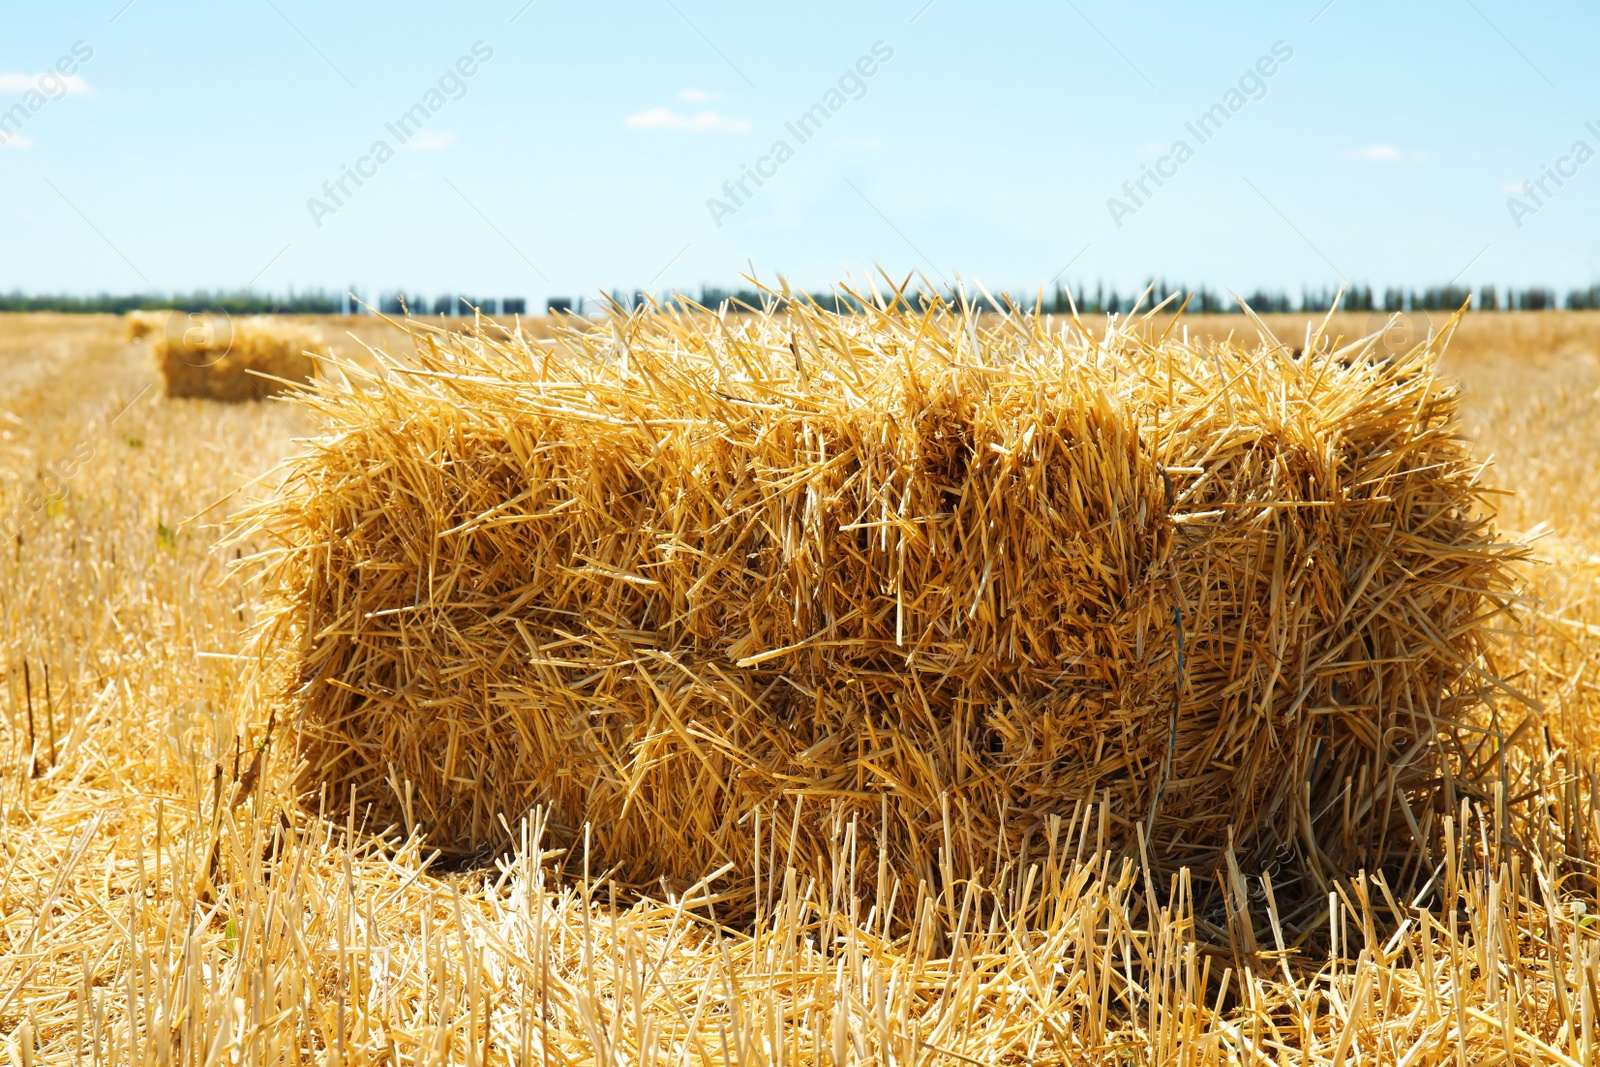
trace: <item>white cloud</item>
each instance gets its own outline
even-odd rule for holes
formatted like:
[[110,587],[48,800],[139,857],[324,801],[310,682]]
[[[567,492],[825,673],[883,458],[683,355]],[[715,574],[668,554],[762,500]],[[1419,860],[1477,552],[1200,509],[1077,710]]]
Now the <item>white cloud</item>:
[[23,149],[33,147],[35,143],[32,139],[20,134],[14,134],[0,143],[0,148],[17,149]]
[[694,88],[686,88],[678,91],[677,98],[684,101],[700,103],[709,102],[718,98],[720,94]]
[[1524,192],[1524,182],[1503,182],[1499,187],[1500,191],[1509,195],[1522,195]]
[[41,79],[49,78],[58,79],[60,83],[65,85],[65,95],[86,95],[92,93],[92,89],[80,75],[38,74],[26,74],[18,72],[0,72],[0,91],[21,93],[36,89],[48,96],[60,94],[60,88],[53,82],[48,86],[40,87]]
[[1345,158],[1377,162],[1384,162],[1393,161],[1401,158],[1401,151],[1392,145],[1376,144],[1361,149],[1344,152],[1340,154]]
[[423,130],[415,134],[405,143],[405,147],[417,151],[428,152],[442,150],[455,140],[454,132]]
[[753,127],[749,120],[726,117],[712,110],[700,111],[691,117],[681,116],[663,107],[655,107],[628,117],[625,121],[626,128],[683,131],[693,132],[718,131],[747,132]]

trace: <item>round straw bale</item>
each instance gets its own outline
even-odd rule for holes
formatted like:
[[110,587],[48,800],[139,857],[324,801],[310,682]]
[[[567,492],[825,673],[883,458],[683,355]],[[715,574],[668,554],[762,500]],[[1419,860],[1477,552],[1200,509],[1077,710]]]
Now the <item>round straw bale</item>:
[[536,805],[571,846],[592,823],[590,866],[639,881],[695,879],[731,862],[735,881],[754,875],[758,819],[779,861],[822,871],[841,831],[869,870],[942,882],[1042,855],[1058,822],[1089,805],[1105,842],[1168,866],[1217,864],[1228,847],[1323,877],[1406,857],[1415,824],[1453,805],[1480,770],[1463,752],[1493,679],[1488,627],[1507,606],[1508,563],[1519,551],[1495,538],[1456,419],[1456,392],[1433,377],[1434,346],[1385,362],[1317,340],[1309,355],[1145,339],[1138,328],[1096,336],[1059,320],[1013,316],[987,326],[946,307],[918,313],[899,305],[852,316],[799,307],[743,320],[648,311],[541,345],[428,333],[411,360],[384,359],[380,374],[315,391],[328,425],[257,519],[284,547],[275,575],[297,670],[293,694],[310,791],[356,800],[452,849],[493,848]]

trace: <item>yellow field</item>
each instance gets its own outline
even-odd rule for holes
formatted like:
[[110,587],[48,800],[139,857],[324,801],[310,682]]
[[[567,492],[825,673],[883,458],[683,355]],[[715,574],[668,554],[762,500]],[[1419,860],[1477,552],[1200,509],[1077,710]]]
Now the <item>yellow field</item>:
[[[1459,906],[1431,912],[1394,898],[1380,881],[1353,882],[1315,933],[1337,929],[1339,957],[1301,951],[1281,929],[1270,887],[1247,871],[1230,887],[1229,948],[1198,935],[1183,883],[1157,891],[1129,865],[1094,856],[1090,819],[1058,827],[1059,847],[1040,871],[929,900],[913,933],[886,930],[874,908],[871,872],[840,871],[831,887],[775,880],[757,933],[720,927],[713,894],[627,902],[601,882],[551,876],[534,827],[506,827],[513,849],[475,869],[430,866],[430,849],[326,798],[321,818],[292,799],[293,724],[232,721],[253,675],[239,658],[259,594],[227,565],[257,545],[215,550],[240,488],[265,476],[317,426],[295,403],[229,405],[162,398],[146,346],[129,344],[117,317],[0,316],[0,874],[0,1047],[13,1064],[536,1063],[540,1064],[1151,1063],[1600,1063],[1600,954],[1591,866],[1555,885],[1533,839],[1529,856],[1492,839],[1500,811],[1466,810],[1438,876]],[[1502,527],[1539,540],[1519,630],[1506,636],[1507,676],[1540,710],[1507,698],[1506,734],[1518,754],[1505,801],[1582,858],[1600,842],[1592,732],[1600,648],[1600,428],[1600,312],[1469,315],[1444,366],[1465,390],[1468,433],[1505,497]],[[317,321],[338,352],[355,355],[346,328],[375,344],[404,342],[401,333],[369,319]],[[1242,316],[1188,319],[1190,333],[1254,335]],[[1271,317],[1285,341],[1304,335],[1303,317]],[[1337,329],[1353,337],[1368,317],[1339,316]]]

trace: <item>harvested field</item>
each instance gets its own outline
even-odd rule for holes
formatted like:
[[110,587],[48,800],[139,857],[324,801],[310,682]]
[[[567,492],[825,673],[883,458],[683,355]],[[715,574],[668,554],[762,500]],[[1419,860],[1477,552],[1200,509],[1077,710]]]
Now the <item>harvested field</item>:
[[[1483,481],[1519,490],[1500,500],[1501,526],[1517,534],[1551,522],[1536,552],[1561,564],[1516,564],[1539,598],[1509,622],[1500,673],[1540,705],[1502,698],[1472,757],[1495,768],[1488,790],[1430,828],[1429,884],[1402,895],[1389,874],[1340,879],[1316,907],[1291,915],[1276,857],[1204,880],[1099,852],[1100,809],[1046,823],[1026,864],[880,898],[875,864],[835,863],[815,882],[813,858],[788,853],[788,821],[747,823],[766,856],[755,916],[735,930],[725,924],[730,901],[709,885],[639,896],[615,890],[599,865],[515,825],[511,850],[481,867],[443,864],[429,843],[330,793],[319,811],[300,803],[292,731],[267,717],[282,677],[243,661],[264,592],[224,566],[237,553],[271,549],[265,538],[221,548],[211,520],[237,507],[230,495],[324,432],[317,413],[293,400],[236,406],[164,398],[144,348],[129,345],[116,317],[0,316],[0,684],[4,714],[0,767],[0,1044],[11,1063],[833,1064],[904,1063],[1595,1063],[1600,953],[1592,859],[1600,842],[1593,749],[1600,622],[1583,451],[1597,443],[1585,414],[1594,348],[1547,352],[1493,346],[1443,364],[1461,380],[1466,429],[1477,457],[1500,456]],[[1519,316],[1482,315],[1462,328],[1495,333]],[[391,328],[367,320],[368,337],[408,352]],[[1518,453],[1537,461],[1549,480],[1524,478]]]

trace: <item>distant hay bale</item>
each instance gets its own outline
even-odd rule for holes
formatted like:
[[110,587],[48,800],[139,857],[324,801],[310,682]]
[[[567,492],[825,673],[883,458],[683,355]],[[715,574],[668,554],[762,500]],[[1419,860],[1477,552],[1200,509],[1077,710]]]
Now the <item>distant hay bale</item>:
[[295,384],[312,381],[317,365],[313,354],[328,355],[328,349],[317,330],[264,316],[235,321],[208,317],[200,324],[187,327],[179,317],[155,338],[153,354],[163,379],[167,396],[230,401],[256,400],[275,395]]
[[127,333],[130,342],[140,341],[149,336],[164,334],[173,312],[164,310],[152,311],[134,310],[126,313]]
[[1094,804],[1096,832],[1136,856],[1143,824],[1156,863],[1212,866],[1229,845],[1326,895],[1326,877],[1414,857],[1412,825],[1431,836],[1481,772],[1479,714],[1495,681],[1487,653],[1519,549],[1496,539],[1457,420],[1457,392],[1433,377],[1434,345],[1385,361],[1313,340],[1312,355],[1147,339],[1123,327],[1095,340],[1061,319],[912,312],[901,307],[850,317],[809,309],[743,319],[645,312],[541,345],[432,334],[368,379],[316,388],[328,425],[256,520],[285,547],[275,569],[291,651],[308,790],[423,829],[444,849],[494,848],[535,804],[575,849],[592,823],[591,868],[639,881],[696,879],[731,861],[746,880],[756,865],[756,818],[770,850],[820,874],[843,824],[862,868],[937,882],[1039,857],[1049,820]]

